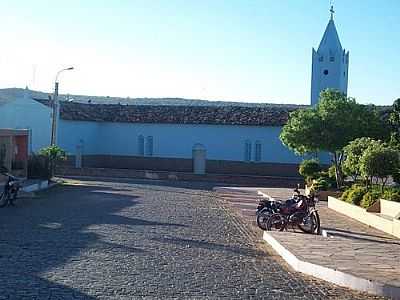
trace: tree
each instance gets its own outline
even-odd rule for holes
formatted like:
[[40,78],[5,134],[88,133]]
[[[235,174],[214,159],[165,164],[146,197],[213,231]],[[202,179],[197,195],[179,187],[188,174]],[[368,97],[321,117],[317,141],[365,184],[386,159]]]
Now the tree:
[[343,153],[343,149],[350,141],[363,136],[374,138],[381,138],[385,133],[384,127],[377,111],[375,107],[362,105],[356,103],[355,99],[347,97],[339,91],[329,89],[321,92],[319,104],[316,107],[297,111],[290,114],[288,122],[283,128],[280,138],[284,145],[298,154],[314,153],[324,151],[331,153],[336,172],[336,179],[338,187],[342,186],[343,180],[342,163],[344,158]]
[[370,147],[379,147],[379,145],[383,146],[381,141],[377,141],[370,138],[362,137],[352,141],[346,146],[344,148],[345,159],[343,163],[343,170],[345,174],[352,177],[355,182],[361,174],[360,165],[360,160],[364,152]]
[[306,178],[307,183],[313,179],[315,179],[316,175],[321,171],[321,168],[318,161],[314,159],[309,159],[311,160],[303,160],[299,167],[299,174]]
[[395,100],[393,104],[393,108],[392,111],[389,116],[389,122],[391,126],[391,144],[400,148],[400,98],[396,100]]
[[47,159],[48,162],[50,178],[49,179],[53,177],[55,172],[55,169],[57,165],[60,161],[66,160],[66,154],[64,150],[57,146],[51,146],[44,148],[39,151],[39,154],[43,156]]
[[391,148],[385,146],[381,145],[374,145],[367,148],[364,152],[360,159],[360,170],[363,177],[366,178],[367,186],[372,182],[372,178],[376,177],[381,180],[381,191],[382,193],[389,177],[395,173],[399,169],[400,165],[400,159],[399,155],[397,151]]

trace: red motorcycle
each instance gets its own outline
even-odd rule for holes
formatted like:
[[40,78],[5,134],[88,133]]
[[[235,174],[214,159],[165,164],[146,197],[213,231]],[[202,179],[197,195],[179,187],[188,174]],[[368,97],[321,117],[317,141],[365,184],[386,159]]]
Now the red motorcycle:
[[292,199],[295,201],[287,201],[284,205],[280,207],[279,211],[273,214],[269,217],[265,228],[269,231],[282,231],[287,230],[289,226],[294,229],[296,227],[307,233],[320,234],[321,229],[320,224],[320,220],[318,212],[315,207],[319,199],[312,194],[308,196],[302,195],[297,187],[294,191],[297,195]]

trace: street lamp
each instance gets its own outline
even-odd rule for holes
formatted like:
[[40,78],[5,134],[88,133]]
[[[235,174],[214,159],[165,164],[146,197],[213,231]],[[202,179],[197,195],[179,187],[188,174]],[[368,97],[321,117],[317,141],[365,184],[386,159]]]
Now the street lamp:
[[51,142],[51,146],[52,146],[56,145],[57,141],[57,128],[59,116],[60,107],[58,99],[58,89],[59,85],[58,78],[60,74],[64,71],[72,70],[75,68],[71,67],[68,67],[70,68],[65,68],[57,72],[55,79],[55,85],[53,97],[53,107],[52,105],[53,111],[52,121]]

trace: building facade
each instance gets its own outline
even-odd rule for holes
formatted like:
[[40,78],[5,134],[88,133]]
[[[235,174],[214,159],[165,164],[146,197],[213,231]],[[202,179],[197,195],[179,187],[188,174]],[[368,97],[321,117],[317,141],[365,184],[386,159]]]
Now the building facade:
[[29,132],[28,152],[36,152],[40,149],[49,145],[51,133],[51,108],[40,103],[31,98],[29,90],[20,90],[19,93],[0,95],[0,128],[17,129],[27,129]]

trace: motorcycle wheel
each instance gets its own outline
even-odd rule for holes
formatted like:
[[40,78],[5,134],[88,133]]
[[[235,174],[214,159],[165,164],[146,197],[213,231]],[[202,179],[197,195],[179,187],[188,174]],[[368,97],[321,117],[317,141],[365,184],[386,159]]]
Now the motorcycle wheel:
[[282,231],[286,228],[287,224],[287,222],[286,218],[282,215],[278,213],[275,213],[270,216],[267,223],[267,230],[270,231]]
[[257,214],[257,219],[256,217],[258,227],[263,230],[267,230],[267,224],[268,220],[271,215],[272,214],[262,212]]
[[10,205],[14,206],[17,199],[18,194],[18,190],[14,191],[12,195],[10,195],[9,199]]
[[4,192],[2,192],[0,196],[0,208],[5,207],[7,205],[9,196],[8,193]]
[[314,211],[308,216],[307,220],[308,219],[306,224],[304,224],[304,221],[302,224],[298,224],[298,228],[302,231],[306,233],[315,234],[320,234],[320,219],[318,213],[319,212]]

